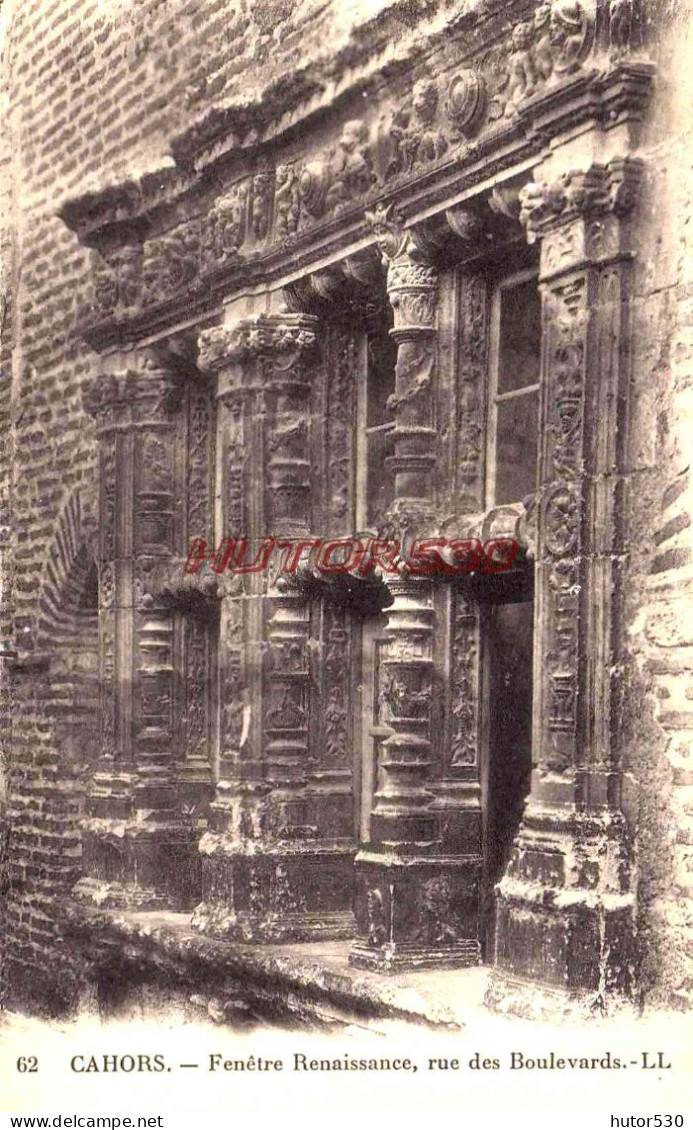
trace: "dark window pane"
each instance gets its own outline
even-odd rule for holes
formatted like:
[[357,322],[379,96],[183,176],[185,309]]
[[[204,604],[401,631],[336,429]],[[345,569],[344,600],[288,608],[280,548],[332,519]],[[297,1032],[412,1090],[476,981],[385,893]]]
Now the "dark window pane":
[[495,504],[518,502],[536,490],[536,472],[538,437],[538,392],[536,391],[497,404]]
[[512,845],[520,824],[525,799],[530,789],[532,761],[532,703],[533,601],[523,603],[500,605],[491,610],[487,621],[486,644],[488,650],[490,683],[488,690],[488,752],[485,844],[486,872],[485,894],[486,956],[492,958],[495,905],[493,886],[503,875],[512,851]]
[[395,343],[386,331],[380,335],[370,335],[368,343],[367,427],[379,426],[392,419],[392,413],[387,404],[388,398],[395,392],[395,366],[397,353]]
[[368,435],[368,472],[367,495],[367,524],[378,523],[387,508],[394,499],[394,475],[385,462],[388,455],[393,454],[393,438],[391,433],[383,432],[375,432]]
[[393,453],[393,438],[386,425],[393,423],[393,412],[387,401],[395,390],[396,345],[385,327],[382,333],[370,335],[368,345],[367,404],[367,521],[369,525],[378,524],[394,497],[394,475],[386,464],[386,458]]
[[501,289],[499,354],[498,359],[498,381],[497,392],[500,394],[538,383],[539,379],[541,329],[541,314],[540,297],[536,280],[531,280]]

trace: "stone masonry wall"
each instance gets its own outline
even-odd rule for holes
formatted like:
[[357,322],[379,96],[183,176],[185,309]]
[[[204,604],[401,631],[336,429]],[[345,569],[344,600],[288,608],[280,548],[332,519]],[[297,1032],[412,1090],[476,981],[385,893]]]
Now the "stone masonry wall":
[[628,772],[627,807],[636,834],[640,941],[644,956],[643,983],[651,1001],[686,1006],[693,988],[693,625],[691,594],[693,588],[691,442],[693,418],[693,180],[689,146],[693,124],[693,82],[689,66],[693,45],[693,9],[689,3],[648,3],[650,25],[658,28],[651,52],[658,67],[654,102],[645,124],[640,147],[646,170],[638,238],[633,315],[633,373],[628,451],[630,511],[629,564],[626,576],[623,627],[627,659],[622,734],[624,762]]
[[[17,647],[20,662],[9,683],[7,660],[0,661],[0,753],[3,779],[10,779],[10,888],[6,904],[4,969],[6,997],[57,1011],[71,1007],[80,986],[55,908],[79,874],[80,765],[65,750],[78,744],[65,736],[73,672],[90,669],[90,622],[83,594],[68,587],[68,575],[87,581],[93,529],[95,446],[89,420],[81,409],[81,390],[96,373],[96,358],[76,339],[75,312],[88,298],[88,257],[56,214],[62,200],[165,164],[169,139],[229,97],[253,97],[270,79],[272,60],[285,59],[274,95],[310,79],[299,72],[308,59],[349,45],[353,21],[374,18],[362,37],[386,39],[434,6],[430,0],[300,0],[18,0],[9,16],[3,57],[7,108],[0,158],[2,189],[0,308],[0,648]],[[628,464],[632,516],[622,626],[625,691],[620,729],[628,772],[627,811],[637,842],[637,869],[646,982],[652,1001],[685,1003],[693,987],[693,929],[693,763],[688,755],[693,724],[693,649],[691,509],[693,494],[687,456],[693,403],[693,183],[688,157],[693,99],[690,69],[693,1],[642,0],[658,32],[651,51],[659,68],[655,96],[641,137],[646,173],[636,275],[632,401]],[[52,609],[65,600],[67,612],[52,640],[59,660],[47,658]],[[62,572],[47,572],[56,555],[71,558]],[[4,547],[11,503],[12,540]]]

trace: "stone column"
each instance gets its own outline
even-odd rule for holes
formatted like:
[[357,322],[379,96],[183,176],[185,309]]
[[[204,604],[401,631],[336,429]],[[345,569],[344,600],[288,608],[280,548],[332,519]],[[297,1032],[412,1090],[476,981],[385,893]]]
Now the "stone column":
[[[385,732],[379,746],[378,777],[371,822],[371,843],[357,854],[359,936],[349,956],[353,965],[380,970],[470,963],[478,961],[478,878],[468,881],[461,856],[443,855],[431,786],[433,670],[433,641],[437,630],[432,579],[405,574],[387,582],[394,600],[387,612],[386,640],[380,671],[378,692]],[[395,416],[394,441],[395,498],[391,514],[399,528],[420,534],[429,532],[436,518],[433,476],[437,442],[434,414],[434,394],[437,359],[437,313],[438,281],[436,269],[423,258],[410,232],[404,231],[391,209],[380,209],[370,217],[387,266],[387,289],[394,313],[393,337],[397,345],[396,382],[391,404]]]
[[101,757],[88,794],[86,816],[82,823],[85,878],[76,883],[75,896],[100,906],[147,909],[176,906],[177,876],[188,837],[178,812],[174,777],[172,719],[173,685],[173,621],[171,611],[147,593],[147,577],[152,570],[172,559],[174,551],[174,481],[175,415],[179,391],[176,378],[152,355],[143,353],[111,359],[86,395],[86,407],[96,420],[100,465],[100,511],[99,588]]
[[[542,364],[540,479],[537,543],[535,628],[534,770],[531,793],[508,871],[499,885],[496,968],[489,999],[499,1007],[531,1012],[543,1006],[536,980],[563,1000],[567,994],[601,1008],[609,996],[631,992],[634,969],[634,897],[630,873],[630,849],[620,805],[621,773],[612,745],[618,687],[617,621],[623,552],[622,479],[628,373],[627,364],[630,257],[628,215],[635,201],[639,169],[636,161],[614,160],[608,165],[565,174],[553,183],[528,185],[521,194],[522,216],[530,241],[540,238],[544,333]],[[522,978],[532,979],[532,989],[524,989]]]
[[[309,661],[311,624],[309,601],[276,570],[280,552],[258,573],[224,575],[220,648],[221,725],[220,777],[211,810],[210,831],[202,838],[203,898],[192,919],[200,931],[236,940],[284,941],[346,936],[354,930],[351,908],[354,843],[335,830],[330,818],[330,796],[312,779],[317,753],[311,746],[309,719],[320,703],[314,703]],[[309,538],[312,524],[311,449],[313,386],[320,369],[319,319],[302,314],[261,315],[232,327],[208,331],[201,337],[201,367],[218,375],[218,453],[222,500],[216,540],[243,536],[250,539],[248,561],[254,558],[260,538]]]

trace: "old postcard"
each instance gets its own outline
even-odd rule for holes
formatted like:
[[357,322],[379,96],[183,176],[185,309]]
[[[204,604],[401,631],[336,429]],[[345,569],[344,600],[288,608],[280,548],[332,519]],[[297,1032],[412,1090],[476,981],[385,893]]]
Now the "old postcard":
[[4,0],[0,116],[0,879],[2,891],[0,1105],[9,1126],[175,1126],[191,1111],[215,1125],[233,1112],[418,1111],[601,1114],[595,1126],[681,1127],[693,1116],[689,1014],[693,988],[693,544],[690,428],[693,416],[692,0]]

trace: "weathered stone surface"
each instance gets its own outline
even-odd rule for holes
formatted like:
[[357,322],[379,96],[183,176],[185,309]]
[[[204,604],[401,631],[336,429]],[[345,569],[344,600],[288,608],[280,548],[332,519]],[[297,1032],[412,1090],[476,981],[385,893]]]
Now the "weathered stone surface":
[[[491,959],[493,883],[498,887],[499,971],[488,998],[495,1007],[526,1009],[528,984],[541,984],[558,1011],[623,996],[682,1007],[690,998],[693,659],[690,443],[692,322],[690,4],[651,4],[646,26],[631,3],[443,0],[413,8],[409,1],[202,4],[19,4],[8,24],[0,169],[0,814],[11,835],[1,857],[5,999],[63,1012],[80,1001],[80,948],[193,986],[199,965],[239,961],[232,991],[211,993],[222,1015],[245,1014],[249,975],[260,1012],[288,1016],[266,985],[278,971],[311,1000],[302,1017],[344,996],[346,1011],[382,1007],[346,976],[285,969],[279,956],[235,958],[227,939],[272,943],[359,934],[355,960],[379,970]],[[190,536],[349,535],[366,526],[375,535],[517,536],[523,553],[512,584],[423,585],[412,606],[393,608],[373,702],[358,670],[365,600],[333,584],[283,590],[274,577],[180,578]],[[534,774],[526,817],[503,875],[491,875],[483,837],[484,661],[494,606],[536,594]],[[540,491],[507,507],[488,507],[489,358],[495,282],[507,265],[540,272],[545,298]],[[387,431],[380,475],[392,496],[370,514],[364,499],[364,388],[380,374]],[[199,930],[149,926],[113,908],[185,908]],[[370,588],[372,630],[388,597],[387,578]],[[512,800],[518,821],[526,790],[518,767]]]

